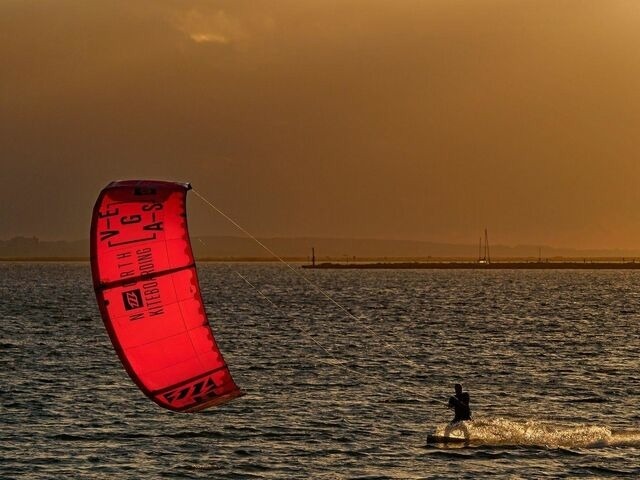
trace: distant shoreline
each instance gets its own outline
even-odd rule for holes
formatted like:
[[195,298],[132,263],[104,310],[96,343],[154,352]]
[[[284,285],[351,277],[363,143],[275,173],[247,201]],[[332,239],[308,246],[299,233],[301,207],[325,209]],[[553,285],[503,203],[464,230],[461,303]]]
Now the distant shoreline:
[[511,270],[518,269],[547,270],[563,269],[584,270],[602,269],[631,270],[640,269],[640,262],[632,261],[628,262],[596,261],[585,260],[581,262],[576,261],[528,262],[497,262],[486,264],[475,262],[400,262],[396,263],[390,262],[364,263],[322,263],[314,265],[302,265],[307,269],[427,269],[450,270],[472,269],[477,270]]
[[[305,269],[336,270],[409,269],[458,270],[464,269],[483,270],[510,270],[517,269],[548,270],[557,269],[592,270],[599,269],[632,270],[640,269],[640,261],[633,258],[607,257],[579,258],[557,258],[541,260],[533,259],[511,258],[497,259],[491,263],[479,263],[476,259],[453,257],[420,259],[406,258],[364,258],[357,261],[346,261],[341,258],[323,258],[313,266],[308,258],[298,257],[281,257],[285,262],[298,264]],[[87,263],[91,260],[87,257],[0,257],[0,263],[65,263]],[[196,262],[201,263],[279,263],[280,259],[272,257],[196,257]]]
[[[361,238],[299,237],[260,237],[258,242],[288,261],[312,263],[314,255],[316,263],[325,262],[329,263],[424,262],[441,262],[446,261],[477,262],[480,254],[477,244],[440,243],[431,241],[397,240]],[[491,247],[490,260],[495,261],[531,262],[536,261],[579,261],[596,259],[601,262],[608,259],[614,262],[635,259],[640,262],[640,249],[555,247],[543,245],[516,245],[512,246],[496,244]],[[36,237],[22,237],[0,240],[0,261],[86,261],[90,255],[89,240],[40,240]],[[272,260],[267,252],[251,238],[234,236],[205,236],[190,237],[193,251],[198,261],[248,261],[263,262]]]
[[[0,257],[0,262],[22,262],[26,263],[31,262],[36,263],[40,262],[44,263],[49,262],[90,262],[90,258],[86,257]],[[245,263],[249,262],[264,263],[276,263],[281,261],[277,258],[259,257],[204,257],[202,258],[196,257],[196,261],[204,263],[209,262],[213,263],[218,262],[232,262]],[[309,263],[308,258],[296,257],[282,257],[286,262],[297,263]]]

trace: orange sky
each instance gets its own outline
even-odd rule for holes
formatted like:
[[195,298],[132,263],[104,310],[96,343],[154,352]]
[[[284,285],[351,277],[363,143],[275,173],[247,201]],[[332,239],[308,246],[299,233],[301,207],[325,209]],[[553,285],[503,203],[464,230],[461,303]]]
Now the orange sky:
[[[41,0],[0,2],[0,162],[3,184],[0,194],[0,240],[16,235],[35,235],[47,239],[87,238],[90,212],[98,192],[109,180],[141,177],[191,181],[195,188],[256,235],[396,238],[475,243],[486,224],[495,243],[519,243],[590,248],[639,248],[640,232],[640,1],[387,0],[223,1],[177,1],[98,2]],[[195,197],[191,199],[191,225],[193,234],[236,234],[233,228],[204,208]]]

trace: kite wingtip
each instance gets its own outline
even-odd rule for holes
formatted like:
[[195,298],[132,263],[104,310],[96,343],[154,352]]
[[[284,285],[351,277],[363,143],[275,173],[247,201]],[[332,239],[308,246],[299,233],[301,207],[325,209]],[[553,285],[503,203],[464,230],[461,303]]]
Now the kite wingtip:
[[228,402],[234,399],[244,396],[246,393],[245,391],[238,389],[227,394],[212,398],[210,401],[203,403],[197,405],[181,411],[188,413],[193,413],[201,411],[214,406],[218,406]]

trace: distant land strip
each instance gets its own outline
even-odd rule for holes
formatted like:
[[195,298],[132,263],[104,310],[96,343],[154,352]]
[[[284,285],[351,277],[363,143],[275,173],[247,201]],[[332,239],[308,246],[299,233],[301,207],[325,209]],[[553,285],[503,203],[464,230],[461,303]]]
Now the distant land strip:
[[[541,260],[530,258],[498,258],[488,263],[482,263],[473,258],[456,257],[434,258],[405,258],[401,257],[393,258],[370,258],[347,261],[340,257],[334,258],[326,257],[321,259],[314,264],[307,258],[301,257],[280,257],[285,262],[299,265],[303,268],[308,269],[364,270],[369,269],[414,269],[459,270],[465,269],[482,270],[499,270],[520,269],[543,270],[563,269],[584,270],[604,269],[623,270],[633,270],[640,269],[640,258],[621,258],[603,257],[565,258],[559,257]],[[280,259],[272,257],[265,257],[253,256],[251,257],[196,257],[196,261],[200,263],[252,263],[279,263]],[[0,262],[52,262],[89,262],[89,257],[63,257],[49,256],[47,257],[0,257]]]
[[487,270],[531,269],[540,270],[570,269],[579,270],[604,269],[631,270],[640,269],[640,262],[630,261],[608,261],[584,259],[583,261],[548,261],[540,262],[532,261],[528,262],[498,261],[490,263],[480,263],[476,261],[458,262],[445,261],[441,262],[387,262],[365,263],[333,263],[327,262],[314,265],[305,264],[302,268],[315,269],[434,269],[445,270],[450,269],[459,270],[464,269]]
[[[325,263],[339,264],[390,263],[408,263],[415,262],[439,264],[445,262],[478,263],[480,253],[477,245],[452,244],[423,241],[307,237],[301,238],[274,238],[259,238],[260,242],[288,262]],[[637,259],[640,263],[640,249],[590,249],[558,248],[547,246],[524,245],[508,246],[497,244],[491,247],[490,264],[509,262],[518,263],[554,262],[598,262],[627,263]],[[51,241],[41,240],[36,237],[14,237],[7,240],[0,239],[0,260],[17,261],[87,261],[90,253],[88,239],[68,241],[60,240]],[[228,236],[192,236],[193,253],[197,261],[224,262],[267,262],[278,261],[251,238]]]
[[[86,256],[73,257],[55,256],[0,256],[0,262],[85,262],[89,262],[90,258]],[[196,257],[196,261],[201,262],[248,262],[275,263],[280,262],[280,259],[272,257]],[[280,257],[287,262],[295,263],[308,262],[308,258],[298,257]],[[338,259],[326,258],[327,261],[340,260]]]

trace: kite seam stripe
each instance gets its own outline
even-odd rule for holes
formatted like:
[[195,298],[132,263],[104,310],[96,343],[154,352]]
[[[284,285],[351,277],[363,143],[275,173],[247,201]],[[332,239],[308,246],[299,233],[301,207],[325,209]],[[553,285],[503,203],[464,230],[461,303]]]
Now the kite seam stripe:
[[109,282],[102,283],[95,288],[96,291],[103,291],[109,289],[123,286],[130,283],[134,283],[174,273],[193,268],[195,268],[195,264],[193,261],[192,263],[182,266],[164,270],[144,274],[133,277],[129,277]]

